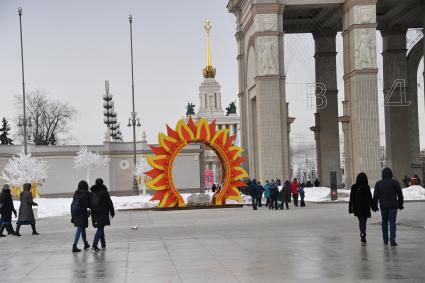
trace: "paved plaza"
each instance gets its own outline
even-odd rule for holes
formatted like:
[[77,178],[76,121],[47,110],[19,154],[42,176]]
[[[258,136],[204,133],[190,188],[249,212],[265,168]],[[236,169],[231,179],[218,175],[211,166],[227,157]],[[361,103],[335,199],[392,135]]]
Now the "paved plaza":
[[[378,214],[374,214],[367,227],[368,247],[360,247],[356,219],[347,213],[347,204],[310,204],[305,208],[292,208],[288,211],[272,211],[262,208],[256,211],[248,207],[242,208],[174,211],[143,211],[119,212],[112,221],[113,226],[107,228],[107,250],[98,253],[92,252],[70,253],[74,230],[67,216],[39,220],[37,225],[41,236],[30,236],[30,227],[22,227],[22,238],[10,237],[0,239],[0,282],[205,282],[319,282],[407,282],[425,282],[425,202],[407,203],[399,216],[398,238],[399,246],[395,248],[382,246]],[[91,227],[87,234],[91,240],[95,231]],[[129,229],[136,225],[140,226],[138,230]]]

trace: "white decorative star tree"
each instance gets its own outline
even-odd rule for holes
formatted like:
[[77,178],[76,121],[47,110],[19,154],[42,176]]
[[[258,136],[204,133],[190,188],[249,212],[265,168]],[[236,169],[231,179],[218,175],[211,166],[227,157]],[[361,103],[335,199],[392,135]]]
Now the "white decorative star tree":
[[144,172],[148,171],[150,167],[149,166],[146,157],[142,157],[141,159],[136,165],[135,171],[135,175],[140,177],[141,178],[141,182],[143,195],[146,195],[146,191],[145,176]]
[[[21,187],[25,183],[30,183],[34,185],[42,184],[46,182],[47,176],[47,170],[48,166],[45,161],[38,160],[32,157],[31,154],[27,154],[21,153],[20,155],[14,156],[9,160],[4,169],[0,178],[2,179],[13,187]],[[38,195],[38,189],[36,186],[33,191],[33,195],[36,196]],[[18,194],[17,192],[14,193]]]
[[87,176],[87,183],[90,184],[90,173],[91,169],[104,166],[109,162],[109,158],[107,158],[101,155],[97,152],[96,153],[88,150],[86,146],[81,146],[79,151],[77,152],[77,156],[74,157],[74,168],[86,168]]

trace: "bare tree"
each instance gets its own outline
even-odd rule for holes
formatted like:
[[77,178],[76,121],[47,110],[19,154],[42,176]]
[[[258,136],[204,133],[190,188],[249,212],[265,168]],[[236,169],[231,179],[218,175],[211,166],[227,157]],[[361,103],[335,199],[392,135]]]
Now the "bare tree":
[[[56,100],[52,100],[47,97],[45,92],[41,90],[36,90],[26,94],[26,107],[28,123],[32,125],[27,130],[27,135],[32,142],[37,145],[54,145],[59,141],[64,141],[70,138],[70,129],[69,125],[76,115],[76,110],[67,103]],[[17,106],[19,110],[22,109],[22,97],[16,95]],[[18,116],[17,118],[18,126],[22,121],[22,116]],[[22,139],[23,132],[22,127],[18,133],[18,134]]]

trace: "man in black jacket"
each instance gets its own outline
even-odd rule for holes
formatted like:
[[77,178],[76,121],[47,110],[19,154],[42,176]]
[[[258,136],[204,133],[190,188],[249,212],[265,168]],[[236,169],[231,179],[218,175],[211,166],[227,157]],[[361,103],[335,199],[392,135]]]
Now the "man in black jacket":
[[[390,168],[384,168],[382,172],[382,179],[375,184],[374,192],[373,197],[373,207],[375,212],[377,210],[377,206],[378,200],[381,211],[382,221],[382,229],[384,244],[387,245],[389,240],[390,240],[391,246],[397,246],[396,240],[396,223],[397,209],[403,209],[404,200],[402,191],[399,182],[393,179],[393,174]],[[388,222],[390,226],[390,239],[388,237]]]

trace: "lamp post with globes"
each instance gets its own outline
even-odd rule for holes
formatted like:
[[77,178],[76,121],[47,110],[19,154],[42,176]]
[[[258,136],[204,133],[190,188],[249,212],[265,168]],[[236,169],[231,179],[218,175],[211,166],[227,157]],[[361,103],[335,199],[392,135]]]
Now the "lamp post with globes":
[[136,150],[136,126],[139,127],[141,126],[140,120],[141,119],[137,117],[137,113],[135,111],[135,106],[134,87],[134,83],[133,60],[133,53],[132,30],[132,15],[130,14],[128,20],[129,18],[130,30],[130,37],[131,59],[131,69],[132,91],[132,113],[131,111],[130,116],[128,119],[128,127],[132,127],[133,133],[133,181],[132,188],[135,194],[139,195],[139,190],[137,181],[136,170],[137,163]]
[[19,6],[18,11],[20,26],[20,34],[21,56],[21,61],[22,77],[22,81],[23,103],[23,116],[22,121],[20,120],[18,124],[18,126],[22,126],[23,128],[23,137],[24,149],[24,153],[26,156],[28,152],[27,149],[27,126],[31,127],[31,123],[30,119],[29,122],[26,117],[26,104],[25,87],[24,66],[23,48],[22,27],[22,8],[20,7]]

